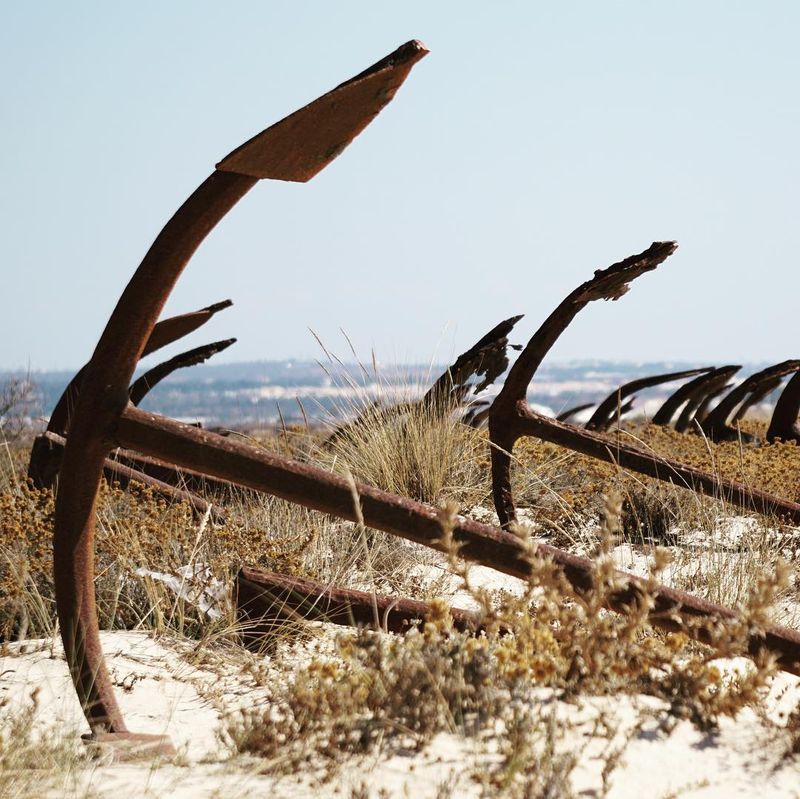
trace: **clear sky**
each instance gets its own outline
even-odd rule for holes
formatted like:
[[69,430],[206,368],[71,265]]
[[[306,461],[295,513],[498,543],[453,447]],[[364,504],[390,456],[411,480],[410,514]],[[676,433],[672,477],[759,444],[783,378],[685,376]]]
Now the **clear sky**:
[[0,14],[1,121],[0,368],[74,368],[87,359],[122,289],[161,226],[222,157],[247,138],[369,65],[408,39],[420,38],[431,50],[381,116],[326,170],[306,185],[261,181],[208,238],[182,277],[166,311],[180,313],[229,297],[237,303],[191,339],[191,346],[235,334],[240,340],[221,360],[305,358],[319,354],[309,326],[336,352],[348,354],[338,330],[344,327],[364,359],[373,347],[382,360],[443,360],[468,346],[501,318],[525,312],[517,339],[525,340],[564,295],[594,272],[661,239],[677,239],[680,250],[618,303],[597,303],[583,312],[552,352],[553,359],[593,358],[741,362],[800,357],[797,232],[800,167],[800,3],[721,0],[541,2],[179,2],[4,2]]

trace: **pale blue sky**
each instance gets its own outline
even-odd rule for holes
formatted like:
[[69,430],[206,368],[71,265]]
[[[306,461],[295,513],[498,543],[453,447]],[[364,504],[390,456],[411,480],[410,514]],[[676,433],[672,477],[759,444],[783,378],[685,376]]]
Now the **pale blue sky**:
[[4,76],[0,131],[2,312],[0,316],[0,368],[74,368],[88,358],[115,301],[160,227],[220,158],[250,136],[359,71],[410,38],[420,38],[431,50],[377,121],[329,168],[307,185],[261,182],[196,253],[167,308],[181,313],[230,296],[237,303],[191,340],[191,345],[235,335],[240,342],[220,357],[225,361],[316,356],[319,350],[306,328],[313,327],[335,351],[346,354],[337,328],[345,328],[364,358],[373,346],[382,360],[445,360],[509,314],[526,313],[517,339],[525,339],[565,294],[594,271],[662,239],[677,239],[681,248],[662,268],[640,280],[621,302],[587,308],[555,348],[551,357],[740,362],[800,357],[797,236],[800,123],[800,4],[793,2],[364,2],[138,2],[5,2],[0,13],[0,67]]

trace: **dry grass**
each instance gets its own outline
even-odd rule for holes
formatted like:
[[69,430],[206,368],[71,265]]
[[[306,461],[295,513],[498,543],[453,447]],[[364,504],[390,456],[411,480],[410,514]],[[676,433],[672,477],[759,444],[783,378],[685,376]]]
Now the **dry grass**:
[[[207,580],[221,593],[230,585],[232,571],[242,563],[383,591],[429,596],[442,588],[422,579],[427,565],[442,565],[440,557],[418,546],[271,498],[243,492],[228,504],[225,525],[199,521],[185,506],[154,498],[145,488],[102,488],[97,530],[97,590],[101,622],[106,627],[169,629],[198,637],[216,624],[232,625],[231,609],[223,604],[223,620],[214,622],[194,605]],[[711,499],[636,476],[529,438],[518,447],[515,473],[521,502],[538,531],[556,543],[581,552],[594,549],[593,524],[603,492],[613,488],[624,496],[621,539],[646,555],[657,545],[670,545],[674,561],[666,577],[672,584],[733,607],[744,602],[764,570],[773,570],[780,559],[796,561],[797,537],[774,520],[757,516],[730,532],[732,509]],[[377,415],[327,448],[308,433],[281,434],[265,443],[305,457],[389,489],[422,485],[419,475],[435,471],[438,477],[423,490],[438,502],[455,501],[462,509],[474,502],[486,503],[488,464],[486,436],[456,422],[450,414],[423,415],[411,409],[399,415]],[[50,554],[53,495],[31,489],[22,477],[25,449],[5,447],[0,470],[0,637],[9,638],[52,634],[54,615]],[[759,486],[776,490],[800,478],[800,464],[794,444],[744,448],[734,444],[709,445],[700,438],[647,428],[630,433],[649,446],[708,469],[710,461],[722,476],[761,477]],[[188,584],[182,596],[141,571],[180,576]],[[794,574],[778,606],[784,621],[796,598]],[[483,483],[474,479],[469,490],[451,491],[462,475],[481,473]],[[431,441],[445,453],[439,458]]]
[[[591,552],[596,545],[593,528],[603,494],[612,487],[624,497],[619,543],[630,545],[636,552],[646,554],[658,546],[668,546],[674,561],[664,578],[667,583],[721,604],[736,607],[745,602],[763,573],[774,572],[780,562],[793,563],[787,584],[772,609],[775,622],[797,624],[800,577],[797,568],[800,534],[777,518],[745,513],[736,507],[682,488],[637,475],[544,442],[524,438],[515,449],[516,472],[536,474],[538,483],[531,480],[515,495],[541,532],[554,543],[577,552]],[[666,456],[729,479],[794,500],[800,483],[800,448],[793,444],[745,445],[739,442],[712,443],[698,435],[682,434],[661,427],[636,425],[618,432],[628,441],[654,454]],[[750,432],[763,434],[763,427],[751,422]],[[515,477],[524,486],[524,480],[518,473]]]
[[10,378],[0,385],[0,441],[7,443],[15,443],[30,437],[29,418],[34,412],[37,400],[35,387],[29,376]]
[[[444,576],[455,574],[479,605],[488,632],[478,638],[453,631],[442,601],[422,631],[397,638],[364,630],[339,635],[335,652],[313,658],[306,669],[285,668],[283,680],[270,679],[270,703],[230,717],[225,733],[233,751],[257,756],[261,772],[288,773],[309,765],[323,778],[354,756],[423,748],[440,732],[472,739],[493,755],[474,775],[486,796],[571,796],[571,775],[579,758],[569,726],[555,714],[559,703],[589,696],[650,694],[662,700],[660,720],[688,719],[705,731],[747,706],[758,709],[774,668],[766,659],[735,680],[725,680],[714,662],[717,654],[682,635],[654,633],[647,623],[648,595],[626,617],[603,611],[604,600],[615,587],[613,548],[622,542],[648,560],[651,575],[744,611],[744,622],[712,630],[717,650],[727,655],[741,654],[748,631],[797,606],[795,574],[780,559],[794,553],[794,536],[774,520],[758,517],[729,531],[730,508],[712,500],[633,476],[550,445],[528,440],[517,450],[516,486],[538,533],[595,557],[594,592],[580,595],[549,562],[536,559],[528,527],[517,532],[530,549],[534,573],[522,596],[490,595],[475,585],[451,544],[449,559],[380,533],[278,500],[244,492],[228,499],[224,525],[196,518],[188,507],[156,498],[145,488],[102,487],[98,512],[96,590],[102,627],[175,632],[235,660],[239,636],[229,596],[233,571],[243,563],[389,593],[431,598],[446,588],[429,577],[433,563]],[[450,413],[425,414],[408,407],[397,414],[378,413],[327,447],[307,431],[285,431],[265,444],[377,485],[442,504],[443,537],[447,542],[455,509],[484,505],[489,494],[486,435],[459,425]],[[0,476],[0,641],[55,633],[51,554],[53,495],[33,490],[22,477],[25,450],[6,448]],[[774,490],[785,489],[800,473],[797,447],[782,445],[759,448],[708,444],[699,438],[638,429],[628,433],[656,451]],[[22,745],[16,767],[0,761],[0,780],[36,775]],[[619,756],[610,730],[604,781],[607,788]],[[796,713],[789,717],[787,750],[797,750]],[[240,663],[257,673],[252,657],[242,654]],[[597,716],[596,728],[613,727],[612,720]],[[26,723],[21,715],[6,727]],[[292,649],[291,635],[281,645]]]
[[[188,506],[155,497],[149,489],[135,484],[125,490],[103,483],[100,490],[95,539],[96,565],[95,587],[101,628],[169,630],[195,638],[217,635],[221,629],[236,628],[230,600],[232,577],[243,564],[359,587],[425,596],[436,589],[420,578],[419,565],[439,562],[442,558],[422,547],[322,514],[271,497],[242,492],[226,502],[226,523],[218,524],[196,517]],[[0,640],[52,636],[56,627],[51,548],[54,499],[52,492],[33,489],[16,465],[9,464],[5,490],[0,490]],[[201,606],[204,602],[213,604],[218,612],[210,616]]]
[[0,799],[39,799],[47,795],[91,797],[94,793],[91,789],[80,785],[80,773],[87,765],[87,760],[78,740],[77,732],[64,730],[46,735],[36,732],[35,728],[38,706],[38,697],[35,689],[26,704],[21,707],[11,707],[7,700],[0,700]]
[[365,408],[359,417],[360,423],[351,427],[314,452],[313,459],[339,473],[351,472],[358,480],[401,495],[434,504],[450,499],[456,501],[464,508],[485,502],[490,492],[487,474],[477,465],[486,445],[481,432],[460,423],[452,407],[436,413],[415,403],[405,404],[390,411],[380,407]]
[[[616,432],[621,440],[654,454],[670,458],[726,479],[736,480],[750,487],[764,490],[793,501],[800,499],[800,447],[793,443],[762,444],[758,446],[737,441],[713,443],[698,435],[677,433],[670,429],[652,425],[629,425]],[[533,470],[540,480],[531,484],[531,490],[518,492],[517,497],[520,506],[533,508],[538,516],[560,519],[569,514],[596,517],[604,487],[613,481],[620,481],[622,493],[634,493],[642,487],[662,485],[656,481],[623,472],[616,467],[535,439],[520,439],[515,448],[517,470]],[[677,489],[683,505],[682,521],[690,521],[692,507],[702,513],[706,501],[687,491]],[[748,426],[750,432],[764,432],[763,424],[753,423]]]
[[[645,594],[637,607],[624,617],[602,609],[618,581],[610,554],[612,541],[618,531],[620,503],[610,500],[598,538],[601,543],[593,575],[594,591],[585,595],[574,590],[551,562],[539,560],[525,530],[518,533],[529,546],[533,574],[522,597],[504,596],[499,600],[471,584],[469,569],[461,565],[450,536],[456,514],[453,506],[442,511],[443,538],[450,546],[451,564],[481,607],[486,633],[478,637],[454,631],[445,603],[437,603],[423,630],[398,637],[366,631],[340,634],[335,655],[316,657],[288,685],[274,688],[266,709],[243,710],[231,717],[226,731],[234,751],[259,755],[266,773],[294,773],[300,768],[326,779],[353,756],[423,748],[440,732],[474,738],[502,756],[473,775],[487,788],[487,795],[528,796],[571,796],[570,777],[579,753],[563,747],[571,732],[570,723],[555,723],[557,702],[582,696],[649,694],[663,700],[661,720],[688,719],[705,731],[714,729],[721,718],[760,704],[774,669],[768,658],[735,680],[724,680],[714,662],[720,651],[729,657],[745,652],[750,626],[761,624],[784,575],[763,578],[746,608],[742,624],[713,628],[714,649],[697,646],[684,634],[656,635],[646,621],[652,598]],[[603,782],[607,789],[620,752],[609,745]],[[668,562],[662,552],[653,563],[653,578]],[[602,713],[593,720],[598,727],[614,725]]]

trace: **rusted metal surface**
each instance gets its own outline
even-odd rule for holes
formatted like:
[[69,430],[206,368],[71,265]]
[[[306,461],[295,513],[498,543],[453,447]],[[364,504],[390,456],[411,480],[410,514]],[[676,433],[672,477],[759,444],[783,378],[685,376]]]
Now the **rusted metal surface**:
[[521,436],[537,437],[647,476],[719,498],[748,510],[779,515],[794,523],[800,523],[800,505],[730,480],[725,480],[667,458],[660,457],[623,442],[621,436],[609,437],[545,417],[532,410],[526,400],[527,388],[544,356],[581,308],[594,299],[617,299],[627,291],[631,281],[661,264],[677,247],[671,242],[654,244],[644,252],[595,273],[594,277],[569,294],[533,336],[506,378],[505,385],[493,404],[489,416],[493,493],[495,507],[502,527],[506,528],[516,517],[511,484],[511,463],[514,444]]
[[[327,585],[313,580],[243,566],[236,575],[236,601],[237,615],[246,641],[259,646],[280,627],[291,621],[321,621],[338,625],[376,627],[389,632],[402,633],[421,626],[433,613],[431,603]],[[478,614],[467,610],[449,607],[454,628],[461,631],[478,632],[481,628]]]
[[778,440],[800,442],[800,428],[798,424],[798,416],[800,412],[800,372],[796,372],[790,379],[777,400],[766,435],[767,440],[771,442]]
[[150,354],[188,335],[207,323],[215,314],[232,306],[232,300],[226,299],[201,309],[172,317],[157,322],[152,331],[142,352],[141,358]]
[[496,408],[510,407],[519,399],[524,399],[530,382],[544,357],[578,312],[590,302],[598,299],[617,300],[627,292],[631,281],[645,273],[655,269],[678,248],[676,242],[656,242],[641,254],[630,257],[604,270],[598,270],[592,279],[582,284],[567,296],[540,327],[523,350],[513,366],[495,403]]
[[741,421],[746,415],[749,410],[763,401],[774,391],[779,388],[783,380],[783,376],[777,376],[763,381],[741,404],[739,408],[731,418],[731,422],[734,423]]
[[593,407],[594,403],[585,403],[568,409],[557,415],[556,418],[559,421],[568,421],[572,417],[587,409]]
[[215,479],[192,469],[180,469],[169,463],[152,458],[128,450],[116,449],[111,452],[109,458],[115,464],[121,464],[139,473],[153,478],[163,483],[205,496],[210,496],[216,500],[221,502],[229,500],[233,496],[238,496],[242,495],[242,489],[228,482]]
[[758,391],[763,384],[777,378],[781,378],[793,373],[800,369],[800,360],[788,360],[769,367],[750,376],[730,391],[706,417],[700,421],[701,428],[706,436],[715,441],[736,440],[741,434],[739,430],[728,425],[728,419],[740,403],[747,399],[753,392]]
[[[64,438],[54,433],[47,432],[34,438],[31,450],[28,467],[28,478],[37,489],[52,489],[56,482],[61,464],[63,446]],[[58,442],[50,440],[56,438]]]
[[339,155],[351,142],[393,98],[395,93],[405,80],[414,64],[427,54],[427,49],[419,41],[410,41],[366,70],[257,135],[236,149],[216,165],[218,171],[250,176],[256,179],[273,179],[297,182],[307,182]]
[[489,408],[491,404],[491,400],[473,400],[469,405],[462,418],[462,422],[466,425],[475,428],[480,427],[488,416]]
[[[117,483],[124,489],[133,481],[149,488],[155,496],[161,497],[171,502],[186,502],[200,517],[209,512],[216,523],[223,523],[226,518],[224,513],[200,496],[186,489],[181,473],[173,467],[171,474],[167,473],[167,477],[172,479],[164,479],[157,474],[150,474],[135,467],[143,463],[153,463],[152,459],[140,457],[127,462],[113,457],[106,458],[103,465],[103,475],[109,484]],[[66,439],[54,433],[46,432],[35,439],[34,448],[46,448],[47,453],[39,459],[54,473],[47,478],[53,484],[62,464]]]
[[[199,310],[168,318],[157,323],[151,333],[143,350],[141,357],[148,355],[191,333],[209,321],[216,313],[231,306],[233,302],[229,299],[211,305]],[[50,416],[47,428],[49,432],[65,435],[68,429],[70,415],[75,405],[87,366],[83,366],[73,378],[59,399]]]
[[[121,415],[116,432],[117,444],[184,466],[191,465],[210,475],[354,522],[359,520],[350,481],[326,471],[304,464],[129,406]],[[360,483],[355,487],[365,525],[446,552],[438,509]],[[459,516],[451,535],[460,556],[522,579],[531,574],[531,553],[517,535]],[[707,640],[708,627],[694,625],[705,618],[712,625],[716,620],[737,618],[736,612],[667,587],[656,585],[654,606],[650,616],[653,624],[669,630],[681,629],[700,640]],[[781,668],[800,675],[800,632],[776,626],[750,636],[749,652],[754,655],[766,649],[776,654]],[[556,562],[575,589],[584,592],[592,590],[593,562],[546,544],[535,544],[533,554]],[[646,589],[643,579],[618,571],[618,589],[609,597],[609,608],[621,612],[636,606]],[[577,429],[579,436],[598,440],[604,448],[608,442],[598,434]],[[561,428],[572,429],[552,420],[544,420]],[[796,518],[800,521],[800,505],[794,505]]]
[[615,422],[617,411],[628,397],[638,391],[664,383],[708,372],[708,368],[700,368],[650,376],[634,380],[622,385],[603,400],[589,420],[585,424],[585,429],[601,432],[606,431]]
[[[607,420],[607,426],[615,425],[621,417],[632,410],[634,406],[636,397],[634,396],[629,399],[619,406],[615,407],[613,411]],[[555,418],[559,421],[567,421],[582,411],[593,407],[595,403],[586,403],[569,409],[559,414]]]
[[106,457],[113,444],[113,429],[128,400],[128,386],[170,292],[194,251],[217,223],[262,177],[306,181],[335,158],[390,100],[415,63],[428,52],[419,42],[409,42],[374,66],[255,137],[220,162],[217,169],[194,192],[161,231],[123,293],[85,370],[70,422],[55,511],[54,574],[60,628],[68,664],[83,710],[94,734],[127,732],[108,674],[99,640],[93,583],[94,561],[93,537],[96,496]]
[[633,410],[635,404],[636,396],[633,396],[620,406],[616,407],[606,422],[606,430],[610,427],[617,424],[623,416]]
[[686,403],[686,407],[691,407],[691,415],[702,400],[695,402],[695,398],[704,394],[707,386],[715,381],[720,380],[724,383],[742,367],[735,365],[728,365],[723,367],[715,368],[711,367],[707,374],[703,374],[691,381],[682,385],[666,400],[653,417],[651,423],[658,425],[669,425],[679,408]]
[[[305,182],[336,157],[394,95],[414,64],[428,52],[417,42],[409,42],[374,66],[254,138],[222,160],[213,174],[192,194],[161,231],[123,293],[82,376],[64,450],[55,517],[54,572],[60,630],[71,675],[95,742],[130,750],[138,747],[168,753],[174,751],[168,739],[127,732],[101,651],[95,607],[93,535],[98,486],[112,450],[119,447],[216,480],[267,493],[304,506],[367,525],[441,551],[447,550],[437,509],[363,485],[355,485],[338,476],[201,429],[142,411],[129,401],[129,386],[136,364],[152,343],[158,316],[189,258],[218,221],[263,177]],[[619,299],[634,278],[657,267],[675,250],[674,242],[662,242],[601,272],[570,294],[535,334],[512,369],[490,413],[495,498],[506,523],[514,516],[507,465],[495,463],[495,452],[510,454],[517,437],[535,435],[654,476],[691,486],[763,510],[775,510],[775,498],[622,445],[612,439],[538,416],[526,405],[525,392],[542,358],[578,311],[593,299]],[[593,590],[593,562],[542,544],[529,545],[505,530],[457,517],[451,537],[461,556],[522,579],[532,574],[532,555],[553,560],[578,592]],[[652,598],[651,622],[705,640],[720,620],[738,618],[735,612],[663,586],[653,587],[635,576],[619,572],[607,606],[623,613]],[[800,634],[778,626],[750,634],[749,653],[774,652],[783,669],[800,674]],[[785,502],[777,509],[800,522],[800,505]],[[451,374],[444,393],[461,390]],[[482,375],[496,370],[498,361]]]
[[511,485],[511,456],[514,444],[522,433],[517,429],[523,409],[530,409],[526,399],[528,388],[545,355],[581,309],[595,299],[616,300],[627,292],[631,281],[645,273],[655,269],[674,252],[677,246],[674,242],[657,242],[642,253],[631,257],[604,270],[598,270],[592,279],[580,285],[563,300],[533,335],[512,367],[491,408],[488,421],[491,445],[491,461],[494,504],[502,526],[506,527],[515,517]]
[[719,375],[716,379],[708,382],[685,406],[679,415],[673,428],[678,432],[683,433],[688,431],[697,432],[701,430],[699,426],[707,414],[714,401],[722,394],[730,390],[733,386],[724,375]]
[[436,381],[420,401],[421,407],[434,409],[457,407],[464,403],[469,393],[478,394],[494,383],[496,379],[506,371],[509,363],[507,351],[509,345],[508,336],[523,315],[517,315],[503,321],[494,327],[468,350],[460,355],[456,360]]
[[178,369],[190,367],[204,362],[210,357],[223,351],[236,342],[236,338],[231,338],[198,347],[178,355],[153,367],[136,380],[129,388],[130,401],[135,405],[139,405],[146,395],[160,382]]

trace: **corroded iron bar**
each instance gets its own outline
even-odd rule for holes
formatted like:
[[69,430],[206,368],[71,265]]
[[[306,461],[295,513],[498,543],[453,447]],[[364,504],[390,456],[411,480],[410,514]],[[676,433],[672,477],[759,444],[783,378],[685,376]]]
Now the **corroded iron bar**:
[[218,499],[227,498],[241,493],[241,489],[229,482],[218,480],[191,469],[180,469],[169,463],[128,450],[116,449],[111,452],[110,458],[114,463],[118,463],[172,486],[195,492],[212,495]]
[[617,424],[623,416],[631,411],[635,405],[636,396],[633,396],[620,406],[614,409],[611,415],[607,421],[606,429],[612,425]]
[[773,442],[779,439],[783,441],[793,441],[800,442],[800,429],[798,425],[798,416],[800,412],[800,372],[796,372],[786,385],[776,403],[766,437],[768,441]]
[[645,273],[655,269],[678,248],[676,242],[656,242],[643,253],[630,257],[604,270],[598,270],[592,279],[582,284],[566,297],[534,334],[512,367],[504,382],[503,388],[495,401],[496,409],[505,406],[512,407],[517,400],[524,398],[535,373],[544,357],[558,338],[582,308],[592,301],[598,299],[617,300],[627,292],[631,281]]
[[[243,443],[154,414],[129,405],[119,418],[115,433],[116,444],[183,466],[188,466],[204,473],[314,509],[354,521],[358,519],[350,483],[342,477],[304,463],[297,462]],[[441,549],[441,528],[435,508],[359,484],[358,491],[365,522],[370,526]],[[480,530],[492,532],[479,535],[469,535],[463,541],[462,555],[474,560],[491,558],[496,550],[512,572],[525,568],[516,562],[522,551],[518,541],[513,535],[482,525]],[[473,530],[473,523],[465,521],[466,530]]]
[[200,310],[167,318],[158,322],[153,329],[142,352],[142,358],[184,337],[207,323],[215,314],[232,306],[232,300],[227,299],[216,303],[212,304]]
[[781,385],[783,379],[782,375],[764,380],[762,384],[755,389],[742,403],[733,416],[731,421],[735,423],[742,420],[750,409],[761,402]]
[[676,461],[650,453],[617,440],[545,417],[526,407],[521,407],[515,432],[520,436],[534,436],[597,459],[620,466],[640,474],[714,497],[750,511],[778,515],[794,524],[800,524],[800,504],[773,495],[732,480],[721,479],[714,475]]
[[[421,625],[432,615],[432,603],[328,585],[312,580],[243,566],[236,575],[236,607],[245,638],[258,643],[288,620],[299,619],[306,621],[321,621],[340,625],[374,627],[376,611],[382,629],[400,634]],[[476,632],[480,630],[479,615],[475,612],[450,606],[449,611],[456,630]]]
[[604,399],[600,404],[592,416],[585,425],[585,429],[603,432],[614,422],[616,411],[626,398],[637,391],[664,383],[708,372],[708,368],[694,369],[655,375],[634,380],[622,385]]
[[739,431],[729,426],[727,420],[738,405],[765,381],[777,377],[783,377],[800,369],[800,360],[788,360],[771,366],[748,377],[740,384],[729,392],[709,414],[699,423],[705,435],[715,441],[720,441],[736,439],[739,435]]
[[488,418],[491,406],[491,402],[487,402],[487,403],[470,411],[464,419],[464,423],[469,426],[476,429],[482,427]]
[[[171,501],[186,502],[198,515],[203,515],[211,509],[211,516],[215,522],[222,523],[225,519],[224,515],[204,499],[180,487],[180,482],[160,479],[158,475],[149,474],[137,469],[130,463],[124,463],[111,458],[106,458],[103,465],[103,475],[109,483],[117,482],[124,488],[134,481],[150,488],[154,494]],[[47,482],[52,486],[61,467],[66,439],[54,433],[46,432],[36,438],[33,447],[45,449],[47,454],[40,458],[40,462],[45,463],[54,473],[50,476],[40,476],[35,483],[40,488],[40,483]],[[177,470],[173,470],[177,475]]]
[[124,292],[101,337],[84,376],[70,424],[61,472],[56,511],[54,546],[54,571],[59,620],[66,656],[82,706],[93,733],[127,733],[100,647],[93,585],[93,535],[97,488],[107,454],[111,447],[110,430],[127,401],[128,386],[135,367],[171,289],[196,248],[214,226],[257,181],[251,177],[216,171],[197,189],[172,218],[156,240]]
[[140,376],[131,386],[129,390],[130,401],[135,405],[139,405],[149,391],[161,381],[178,369],[190,367],[204,362],[209,358],[226,349],[236,342],[235,337],[215,342],[187,351],[157,365]]
[[585,403],[568,409],[557,415],[556,418],[559,421],[566,421],[581,412],[589,408],[593,407],[594,403]]
[[[355,522],[361,515],[368,526],[445,552],[438,509],[361,484],[355,487],[361,514],[357,511],[352,485],[346,479],[317,468],[273,454],[130,406],[121,415],[116,433],[118,443],[182,465],[193,465],[211,475]],[[523,579],[531,574],[531,554],[519,537],[506,531],[457,516],[451,538],[462,557]],[[651,620],[656,625],[669,630],[681,629],[700,640],[707,640],[707,630],[701,622],[738,618],[736,612],[668,587],[655,586]],[[766,649],[776,654],[781,668],[800,675],[800,632],[772,625],[763,636],[755,633],[750,637],[749,652],[754,655]],[[534,544],[533,555],[554,561],[577,591],[586,592],[592,590],[594,564],[589,560],[545,544]],[[609,608],[623,613],[639,604],[646,582],[632,575],[617,571],[618,587],[610,596]],[[602,436],[578,430],[581,435],[608,445]],[[567,427],[551,420],[552,426]]]
[[475,400],[470,402],[466,411],[461,420],[465,425],[476,428],[480,426],[488,413],[488,409],[491,403],[489,400]]
[[688,401],[676,420],[674,427],[676,432],[685,433],[688,429],[695,433],[698,426],[707,415],[709,409],[716,398],[732,388],[733,384],[728,382],[727,376],[719,375],[716,379],[706,384],[701,391],[698,391],[692,399]]
[[[705,387],[711,382],[719,379],[721,375],[725,373],[724,383],[742,367],[734,365],[729,365],[723,367],[715,368],[711,367],[708,372],[682,385],[666,400],[653,417],[651,423],[658,425],[669,425],[678,409],[685,403],[692,403],[694,398],[705,391]],[[694,405],[693,410],[698,406]]]
[[527,405],[526,395],[529,385],[542,360],[555,342],[581,309],[596,299],[617,300],[628,291],[630,282],[645,273],[655,269],[678,248],[676,242],[655,242],[644,252],[630,257],[603,270],[597,270],[592,279],[583,283],[563,300],[533,335],[511,369],[500,392],[491,407],[489,418],[493,499],[501,525],[506,528],[516,517],[511,486],[511,455],[517,437],[514,427],[519,414],[518,403]]
[[31,449],[28,468],[28,478],[37,489],[52,489],[55,485],[61,465],[62,455],[62,446],[51,440],[54,436],[61,441],[65,440],[55,433],[45,432],[34,439]]
[[499,323],[456,359],[435,382],[420,401],[420,405],[435,410],[442,408],[450,408],[460,405],[471,387],[469,380],[473,377],[484,377],[474,388],[476,394],[488,387],[507,369],[509,361],[507,356],[508,336],[523,315],[516,315]]
[[[71,674],[83,709],[93,733],[128,735],[111,683],[100,644],[93,582],[95,505],[105,457],[113,445],[113,429],[128,400],[128,386],[170,292],[197,247],[218,222],[262,177],[306,182],[339,155],[392,98],[416,62],[428,52],[419,42],[409,42],[364,72],[254,137],[227,156],[178,210],[157,237],[123,293],[86,368],[71,421],[56,504],[54,543],[54,574],[60,629]],[[174,752],[166,740],[154,744]]]

